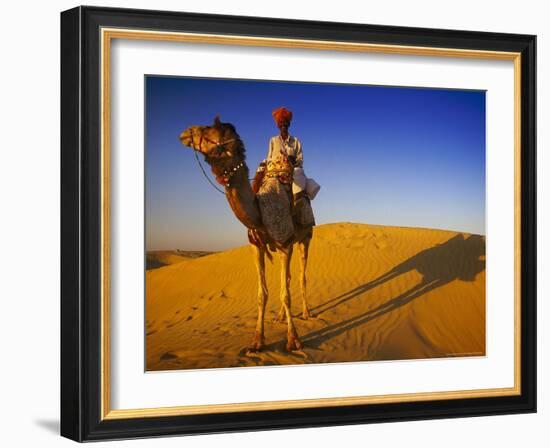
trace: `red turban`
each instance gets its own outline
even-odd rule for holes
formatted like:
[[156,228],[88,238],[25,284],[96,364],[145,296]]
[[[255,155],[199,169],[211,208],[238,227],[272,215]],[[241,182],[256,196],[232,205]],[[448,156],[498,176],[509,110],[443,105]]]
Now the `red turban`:
[[274,110],[272,113],[274,119],[277,124],[281,122],[282,121],[289,121],[289,123],[292,119],[292,112],[285,108],[286,107],[281,107],[279,108]]

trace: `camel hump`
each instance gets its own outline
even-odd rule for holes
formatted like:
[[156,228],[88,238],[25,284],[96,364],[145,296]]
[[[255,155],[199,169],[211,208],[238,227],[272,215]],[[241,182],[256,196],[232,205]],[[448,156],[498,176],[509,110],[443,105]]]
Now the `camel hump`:
[[257,194],[258,201],[263,224],[266,230],[272,239],[278,243],[283,244],[290,240],[294,234],[294,226],[291,209],[291,193],[289,188],[281,183],[276,177],[271,178],[265,178]]

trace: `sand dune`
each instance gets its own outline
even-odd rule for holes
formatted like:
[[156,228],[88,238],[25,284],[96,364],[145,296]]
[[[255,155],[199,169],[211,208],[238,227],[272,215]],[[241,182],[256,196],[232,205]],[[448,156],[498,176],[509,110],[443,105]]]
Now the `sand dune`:
[[377,226],[363,224],[340,223],[317,226],[314,231],[308,267],[308,303],[316,318],[305,321],[299,318],[301,310],[298,257],[293,258],[291,291],[293,312],[297,329],[304,346],[302,352],[285,352],[286,324],[272,322],[280,307],[278,260],[267,264],[269,296],[266,317],[266,349],[259,353],[247,353],[245,348],[252,339],[257,317],[257,280],[251,248],[247,246],[166,266],[146,272],[146,354],[148,370],[159,370],[240,366],[424,358],[485,354],[485,237],[448,231]]
[[148,251],[146,255],[146,270],[155,269],[166,266],[197,258],[211,254],[213,252],[199,251],[164,250],[159,250],[157,251]]

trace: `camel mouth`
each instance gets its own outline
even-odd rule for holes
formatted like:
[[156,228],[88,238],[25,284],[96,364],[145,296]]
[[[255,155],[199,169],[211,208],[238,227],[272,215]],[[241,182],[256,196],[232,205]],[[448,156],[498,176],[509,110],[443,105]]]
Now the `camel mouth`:
[[191,149],[195,149],[192,147],[193,139],[193,134],[191,130],[187,129],[180,134],[179,138],[182,144],[191,148]]

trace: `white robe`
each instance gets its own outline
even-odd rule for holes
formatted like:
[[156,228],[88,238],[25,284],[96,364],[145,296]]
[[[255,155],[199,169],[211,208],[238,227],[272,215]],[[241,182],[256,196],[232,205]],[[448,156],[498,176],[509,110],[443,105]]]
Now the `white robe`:
[[285,140],[279,135],[270,138],[268,153],[266,161],[276,160],[285,156],[289,156],[295,158],[295,166],[293,174],[293,179],[292,190],[294,195],[305,189],[310,199],[313,199],[321,187],[312,179],[308,179],[303,168],[303,153],[301,143],[299,139],[291,135]]

